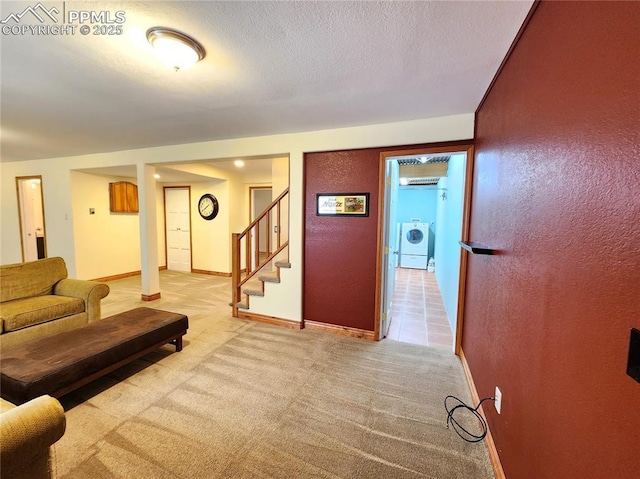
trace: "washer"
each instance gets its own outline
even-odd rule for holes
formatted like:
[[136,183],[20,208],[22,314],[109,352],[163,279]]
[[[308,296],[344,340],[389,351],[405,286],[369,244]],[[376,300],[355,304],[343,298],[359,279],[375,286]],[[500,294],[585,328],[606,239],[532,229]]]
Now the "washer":
[[400,266],[408,268],[427,269],[429,241],[430,235],[429,223],[415,222],[410,223],[403,223],[401,231],[401,251]]

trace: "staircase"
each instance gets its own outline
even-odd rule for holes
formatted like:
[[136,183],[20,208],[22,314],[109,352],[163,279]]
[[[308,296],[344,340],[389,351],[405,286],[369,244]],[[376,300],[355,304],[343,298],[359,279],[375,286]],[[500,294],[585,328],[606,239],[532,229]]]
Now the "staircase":
[[[287,261],[276,261],[272,264],[276,269],[257,275],[257,280],[245,283],[246,288],[242,288],[242,293],[245,297],[245,299],[237,303],[237,308],[240,310],[248,310],[250,297],[265,297],[265,283],[271,283],[280,284],[280,269],[282,268],[291,269],[291,264]],[[267,266],[265,269],[270,270]]]
[[[283,228],[288,226],[288,188],[280,195],[241,233],[232,233],[232,317],[239,317],[239,310],[250,311],[250,297],[265,297],[265,283],[280,283],[280,272],[282,268],[290,269],[291,265],[286,258],[288,251],[288,239],[283,237],[288,235],[288,227],[285,235],[282,234]],[[266,232],[261,241],[261,230]],[[267,251],[260,251],[262,245]]]

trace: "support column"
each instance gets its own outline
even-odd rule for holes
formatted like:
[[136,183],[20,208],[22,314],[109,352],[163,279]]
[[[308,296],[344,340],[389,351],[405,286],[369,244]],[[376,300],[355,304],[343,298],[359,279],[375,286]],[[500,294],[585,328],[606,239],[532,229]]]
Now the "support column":
[[155,167],[150,165],[138,164],[137,169],[139,209],[140,237],[142,301],[152,301],[161,298],[160,290],[158,256],[156,203],[156,195]]

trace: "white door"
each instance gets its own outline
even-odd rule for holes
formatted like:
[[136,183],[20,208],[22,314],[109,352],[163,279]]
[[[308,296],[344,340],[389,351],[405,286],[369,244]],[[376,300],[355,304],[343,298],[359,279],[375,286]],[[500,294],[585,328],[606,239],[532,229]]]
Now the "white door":
[[395,287],[395,279],[398,251],[398,227],[396,223],[396,214],[399,179],[399,165],[396,159],[387,159],[385,166],[385,182],[384,229],[383,236],[384,240],[383,255],[383,265],[382,284],[380,328],[380,339],[386,337],[392,318],[392,303]]
[[191,246],[189,188],[165,188],[166,237],[167,247],[167,269],[176,271],[191,272]]

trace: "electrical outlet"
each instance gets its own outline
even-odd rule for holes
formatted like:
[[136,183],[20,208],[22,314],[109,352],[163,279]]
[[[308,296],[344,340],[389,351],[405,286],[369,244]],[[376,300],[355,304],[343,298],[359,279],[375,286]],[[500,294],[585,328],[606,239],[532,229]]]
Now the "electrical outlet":
[[499,415],[501,412],[502,393],[501,393],[500,389],[496,386],[495,391],[495,396],[494,394],[495,399],[494,404],[497,411]]

